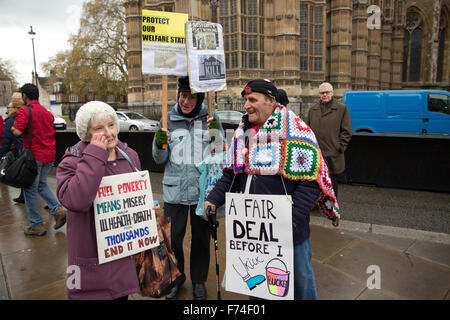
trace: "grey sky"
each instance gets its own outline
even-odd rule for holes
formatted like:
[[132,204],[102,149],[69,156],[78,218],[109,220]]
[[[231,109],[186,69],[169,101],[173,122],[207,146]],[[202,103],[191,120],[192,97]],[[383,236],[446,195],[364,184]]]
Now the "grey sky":
[[84,0],[23,0],[19,1],[15,0],[0,0],[0,38],[1,42],[0,51],[0,58],[11,61],[15,69],[16,79],[20,86],[27,82],[31,82],[31,73],[34,69],[33,62],[32,43],[28,34],[31,25],[36,35],[34,42],[35,48],[37,73],[41,76],[47,76],[43,72],[40,65],[58,52],[68,48],[67,42],[69,35],[75,33],[78,28],[80,14]]

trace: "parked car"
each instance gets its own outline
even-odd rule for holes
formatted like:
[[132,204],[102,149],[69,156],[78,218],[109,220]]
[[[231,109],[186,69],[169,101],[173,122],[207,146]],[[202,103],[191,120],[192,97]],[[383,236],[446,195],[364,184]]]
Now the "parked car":
[[220,110],[215,112],[219,119],[222,124],[222,125],[225,130],[230,128],[235,130],[238,126],[242,117],[244,114],[238,111],[230,110]]
[[54,129],[57,130],[65,130],[67,127],[66,121],[62,118],[56,115],[52,112],[51,112],[54,117]]
[[450,99],[450,95],[448,91],[440,90],[388,90],[384,91],[349,91],[344,93],[343,102],[348,106],[352,122],[354,132],[383,133],[433,134],[450,134],[450,112],[449,107]]
[[140,130],[149,131],[156,131],[159,126],[159,121],[149,119],[142,115],[136,112],[126,111],[116,111],[119,121],[120,131],[136,131]]

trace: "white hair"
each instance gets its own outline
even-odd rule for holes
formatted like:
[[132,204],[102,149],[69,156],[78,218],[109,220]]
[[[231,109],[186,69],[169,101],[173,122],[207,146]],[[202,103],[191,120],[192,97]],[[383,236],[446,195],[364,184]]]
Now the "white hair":
[[330,83],[326,82],[325,82],[321,84],[320,83],[319,90],[324,87],[329,87],[331,91],[333,91],[333,87]]
[[107,116],[114,120],[118,131],[119,132],[118,118],[114,109],[109,105],[103,102],[99,101],[92,101],[87,103],[80,107],[76,114],[75,122],[76,126],[76,131],[78,136],[82,141],[86,141],[91,122],[94,117],[98,118]]

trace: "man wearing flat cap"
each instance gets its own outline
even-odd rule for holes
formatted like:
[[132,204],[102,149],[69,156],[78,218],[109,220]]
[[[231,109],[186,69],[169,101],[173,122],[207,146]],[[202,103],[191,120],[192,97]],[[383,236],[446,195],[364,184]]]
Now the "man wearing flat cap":
[[[247,113],[243,116],[239,126],[235,133],[229,149],[227,168],[223,170],[223,175],[205,201],[204,208],[210,207],[212,212],[225,203],[225,192],[240,192],[246,190],[248,180],[250,194],[292,195],[292,220],[294,252],[294,299],[317,299],[315,278],[311,263],[311,255],[309,218],[310,212],[314,207],[317,200],[325,213],[336,227],[339,222],[339,207],[333,193],[328,171],[313,133],[307,125],[290,110],[276,102],[277,89],[269,79],[259,79],[248,82],[241,93],[244,100],[244,107]],[[266,152],[268,146],[276,152]],[[247,180],[249,174],[253,176]]]
[[[202,300],[206,298],[206,289],[204,284],[207,280],[210,257],[210,234],[208,222],[195,213],[200,194],[199,187],[199,181],[200,173],[196,167],[196,163],[203,161],[210,151],[211,136],[223,135],[223,130],[218,120],[208,118],[208,108],[203,103],[205,93],[192,93],[189,84],[189,78],[185,76],[178,79],[178,92],[177,103],[168,114],[168,129],[160,128],[156,133],[153,141],[152,154],[156,163],[165,165],[163,185],[164,215],[171,217],[171,243],[177,262],[178,269],[184,276],[184,263],[183,242],[186,230],[188,214],[190,214],[190,219],[192,238],[190,249],[190,274],[192,282],[194,299]],[[181,286],[176,286],[165,298],[169,300],[176,299]],[[164,144],[168,145],[167,149],[163,149]],[[215,129],[212,133],[210,129]]]

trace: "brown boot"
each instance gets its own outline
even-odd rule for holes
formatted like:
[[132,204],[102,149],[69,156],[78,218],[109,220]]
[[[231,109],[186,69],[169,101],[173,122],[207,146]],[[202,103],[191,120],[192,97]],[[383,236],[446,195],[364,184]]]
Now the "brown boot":
[[54,229],[56,230],[62,227],[66,222],[66,210],[61,206],[59,207],[58,207],[54,214],[55,222]]
[[44,223],[40,223],[33,228],[31,226],[27,226],[24,230],[24,234],[27,235],[32,235],[41,236],[45,235],[47,230],[46,229],[44,225]]

